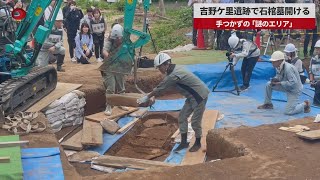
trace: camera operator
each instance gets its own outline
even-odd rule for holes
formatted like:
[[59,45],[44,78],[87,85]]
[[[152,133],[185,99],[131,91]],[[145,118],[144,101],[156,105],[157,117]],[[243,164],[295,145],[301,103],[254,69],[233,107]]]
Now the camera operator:
[[311,58],[310,62],[309,71],[309,75],[311,83],[311,87],[314,88],[315,88],[315,92],[313,100],[313,104],[317,106],[320,106],[320,69],[320,40],[318,40],[315,45],[315,56]]
[[310,112],[310,102],[307,100],[302,103],[299,103],[299,98],[302,92],[303,86],[301,82],[299,73],[295,66],[285,61],[285,54],[280,51],[275,51],[271,56],[270,62],[271,61],[273,66],[276,70],[276,76],[273,78],[266,84],[264,104],[259,106],[258,105],[258,109],[273,109],[273,105],[271,101],[272,97],[272,91],[274,90],[284,92],[287,94],[287,104],[285,110],[285,115],[292,115],[304,112],[305,113]]
[[286,45],[284,51],[286,54],[286,62],[287,62],[295,66],[297,69],[300,75],[300,78],[303,85],[305,83],[307,78],[304,74],[303,65],[302,61],[300,60],[296,52],[298,50],[295,47],[295,45],[291,43],[290,43]]
[[248,89],[250,85],[250,79],[254,68],[259,58],[260,54],[260,50],[257,45],[253,42],[249,40],[243,39],[239,39],[234,32],[228,40],[228,43],[232,51],[232,52],[229,58],[233,60],[233,65],[237,65],[236,64],[239,60],[239,59],[243,58],[242,66],[241,67],[241,71],[243,80],[243,84],[240,88],[241,91],[244,91]]

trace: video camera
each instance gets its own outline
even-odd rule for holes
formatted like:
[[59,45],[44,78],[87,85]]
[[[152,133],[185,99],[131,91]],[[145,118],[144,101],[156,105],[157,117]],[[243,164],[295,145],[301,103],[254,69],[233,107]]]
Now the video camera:
[[226,51],[226,56],[228,59],[229,63],[232,63],[233,61],[234,60],[230,58],[230,56],[233,52],[232,51],[228,51],[227,53]]

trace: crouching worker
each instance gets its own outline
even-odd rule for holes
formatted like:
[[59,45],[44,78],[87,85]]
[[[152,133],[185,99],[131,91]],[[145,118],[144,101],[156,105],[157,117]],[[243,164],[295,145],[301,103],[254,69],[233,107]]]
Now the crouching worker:
[[315,45],[315,56],[311,58],[310,62],[309,73],[309,75],[312,89],[313,88],[315,88],[315,92],[313,100],[313,104],[317,106],[320,106],[320,40],[318,40]]
[[49,64],[50,54],[56,56],[57,62],[57,71],[63,72],[64,70],[62,66],[64,62],[65,54],[65,49],[63,46],[63,29],[62,27],[63,17],[62,13],[58,13],[55,22],[54,26],[51,32],[48,37],[43,44],[36,62],[37,67],[38,66],[46,66]]
[[193,113],[191,120],[191,124],[193,129],[195,133],[196,140],[194,145],[188,151],[192,152],[198,151],[201,147],[201,142],[202,130],[201,123],[203,115],[207,101],[209,90],[207,87],[197,76],[181,67],[171,63],[171,58],[168,54],[160,53],[155,57],[154,62],[155,67],[162,73],[166,75],[163,81],[150,93],[144,97],[137,100],[137,103],[140,104],[148,102],[153,96],[157,96],[164,91],[171,87],[175,87],[183,95],[187,98],[183,107],[179,115],[178,121],[179,125],[179,129],[181,133],[181,142],[179,146],[174,150],[176,152],[189,147],[189,143],[187,141],[188,123],[187,118]]
[[276,76],[269,81],[266,86],[265,95],[265,99],[264,104],[258,107],[258,109],[273,109],[273,105],[271,101],[272,97],[272,92],[273,90],[285,92],[287,95],[287,103],[285,111],[285,114],[292,115],[304,112],[306,113],[310,112],[310,103],[307,99],[304,103],[299,103],[299,98],[302,92],[303,86],[301,82],[299,73],[297,69],[292,65],[286,62],[285,61],[285,56],[283,52],[279,51],[275,51],[272,55],[270,61],[272,61],[273,67],[276,68]]

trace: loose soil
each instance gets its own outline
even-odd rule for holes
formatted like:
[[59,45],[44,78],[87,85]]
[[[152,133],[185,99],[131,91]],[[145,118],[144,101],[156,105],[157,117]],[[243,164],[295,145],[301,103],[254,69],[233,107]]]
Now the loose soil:
[[[278,128],[283,126],[287,127],[300,124],[310,127],[311,130],[320,129],[320,124],[311,122],[315,119],[310,117],[279,124],[269,125],[265,125],[253,128],[249,127],[242,127],[234,129],[219,129],[210,132],[207,138],[208,147],[207,152],[210,159],[215,159],[219,158],[223,160],[190,166],[183,166],[171,168],[162,168],[145,171],[134,171],[123,173],[117,173],[104,176],[95,176],[95,179],[102,179],[106,178],[111,179],[139,179],[318,179],[320,176],[319,167],[320,163],[318,160],[320,157],[319,149],[320,145],[319,141],[309,141],[301,139],[295,135],[295,133],[279,130]],[[226,149],[214,150],[220,146]],[[220,138],[221,144],[212,141],[219,141]],[[211,135],[216,132],[219,135]]]
[[164,161],[169,154],[175,144],[171,141],[171,137],[178,128],[177,119],[178,115],[177,111],[173,113],[151,113],[143,118],[128,132],[115,144],[112,147],[106,154],[109,155],[125,157],[141,159],[154,160]]

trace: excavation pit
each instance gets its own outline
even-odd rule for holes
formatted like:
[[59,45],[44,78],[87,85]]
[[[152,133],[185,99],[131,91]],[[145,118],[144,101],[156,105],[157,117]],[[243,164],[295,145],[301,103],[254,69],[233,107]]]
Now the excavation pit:
[[245,155],[245,148],[241,145],[236,144],[227,139],[220,134],[216,129],[213,129],[208,132],[206,139],[207,147],[207,152],[206,152],[208,157],[207,160],[208,161],[219,159],[221,160],[225,159],[230,158],[240,157]]
[[175,132],[178,128],[177,119],[178,113],[150,113],[137,122],[133,128],[128,131],[125,135],[112,146],[105,154],[108,155],[132,158],[150,160],[163,161],[167,158],[171,151],[175,143],[171,139],[171,137]]

